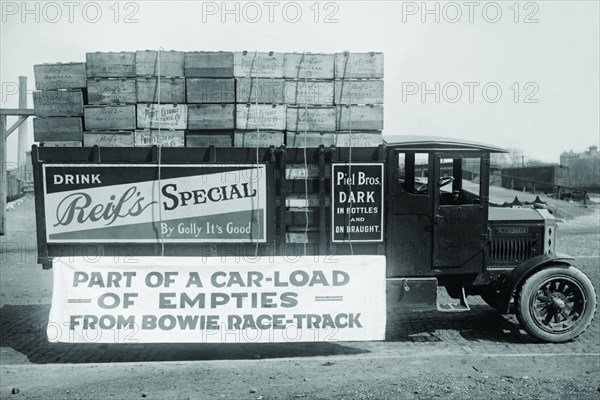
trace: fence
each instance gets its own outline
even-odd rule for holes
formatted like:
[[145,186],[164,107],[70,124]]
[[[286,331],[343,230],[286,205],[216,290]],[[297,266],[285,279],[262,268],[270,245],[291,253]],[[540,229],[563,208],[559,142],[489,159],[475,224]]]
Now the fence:
[[563,200],[582,201],[585,206],[587,204],[588,196],[588,190],[583,189],[554,184],[542,181],[516,176],[506,175],[502,175],[502,186],[508,188],[516,190],[530,191],[533,195],[537,192],[551,193],[555,198]]

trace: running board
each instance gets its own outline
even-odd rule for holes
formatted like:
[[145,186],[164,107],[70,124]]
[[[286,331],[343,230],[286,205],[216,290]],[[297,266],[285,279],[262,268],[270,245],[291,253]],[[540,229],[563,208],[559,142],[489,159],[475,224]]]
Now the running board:
[[[443,303],[437,302],[437,310],[441,312],[460,312],[471,311],[467,301],[465,292],[464,287],[461,286],[461,290],[460,299],[458,299],[459,303]],[[451,299],[454,300],[456,299]]]

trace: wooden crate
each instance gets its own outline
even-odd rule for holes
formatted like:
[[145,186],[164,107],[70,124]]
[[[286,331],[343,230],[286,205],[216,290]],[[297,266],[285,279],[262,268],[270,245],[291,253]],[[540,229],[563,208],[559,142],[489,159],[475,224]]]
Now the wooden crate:
[[186,83],[187,103],[235,103],[235,80],[232,78],[186,78]]
[[285,89],[284,91],[286,104],[309,105],[334,105],[334,93],[335,87],[333,81],[314,81],[292,80],[285,81]]
[[33,103],[36,116],[44,117],[59,116],[83,116],[83,95],[81,90],[53,90],[51,91],[37,91],[33,93]]
[[234,75],[234,57],[232,52],[186,52],[184,59],[184,71],[185,77],[208,78],[232,78]]
[[287,118],[286,129],[289,131],[314,131],[318,132],[325,131],[335,131],[336,127],[336,107],[314,107],[288,106],[287,109]]
[[95,52],[93,53],[86,53],[87,78],[111,78],[134,77],[136,76],[135,52]]
[[384,87],[383,80],[335,80],[335,104],[342,104],[346,105],[353,104],[383,104],[384,98]]
[[76,89],[86,88],[86,63],[56,63],[54,64],[44,64],[34,65],[35,88],[39,90]]
[[284,133],[280,131],[267,131],[267,130],[258,132],[254,130],[246,131],[236,130],[234,134],[234,147],[268,147],[273,146],[278,147],[284,144]]
[[233,129],[235,128],[235,104],[194,104],[188,106],[188,130],[198,130]]
[[85,131],[83,135],[83,143],[85,147],[91,147],[95,145],[106,147],[134,147],[133,132],[131,131]]
[[158,88],[159,88],[158,79],[157,77],[136,77],[137,99],[137,103],[158,103],[160,99],[160,103],[186,103],[186,85],[185,78],[179,78],[173,77],[160,79],[160,94]]
[[211,146],[220,147],[232,147],[233,143],[233,131],[186,131],[186,147],[207,147]]
[[311,79],[334,79],[334,54],[313,54],[309,53],[305,54],[299,53],[284,53],[284,77],[290,79],[302,79],[306,78]]
[[57,141],[82,141],[82,121],[80,117],[48,117],[46,118],[34,118],[33,122],[34,134],[34,139],[36,142]]
[[277,78],[283,78],[283,53],[251,52],[234,52],[234,76],[239,77]]
[[187,129],[187,105],[183,104],[164,104],[160,103],[160,108],[158,104],[137,104],[137,125],[138,129],[160,129],[183,130]]
[[238,105],[236,108],[236,128],[244,130],[260,129],[281,131],[285,130],[286,122],[286,105],[257,105],[251,104],[249,105]]
[[335,53],[335,79],[348,79],[371,78],[383,78],[384,70],[383,53],[378,53],[374,52],[370,53]]
[[93,105],[84,107],[84,121],[86,130],[134,130],[136,125],[136,111],[134,105]]
[[46,141],[44,142],[40,142],[40,146],[43,147],[82,147],[82,142],[80,141]]
[[347,131],[339,131],[335,132],[309,132],[306,135],[302,132],[287,132],[286,137],[286,147],[304,147],[306,142],[306,147],[319,147],[320,145],[329,146],[334,145],[338,147],[368,147],[374,147],[382,144],[382,133],[379,131],[353,131],[350,133]]
[[337,106],[336,115],[337,122],[336,130],[350,130],[354,131],[371,130],[383,130],[383,106],[379,105],[375,105],[373,106]]
[[137,102],[136,87],[135,79],[131,78],[124,79],[104,78],[105,79],[97,78],[95,79],[88,79],[87,86],[88,100],[88,104],[92,105],[113,104],[133,104]]
[[144,51],[137,51],[135,58],[137,76],[156,76],[179,77],[184,77],[184,53],[179,51],[160,51],[160,61],[158,55],[159,51],[149,50]]
[[258,78],[236,78],[236,103],[245,103],[280,104],[284,103],[284,87],[286,83],[283,79],[274,79],[266,78],[262,79]]
[[146,147],[155,145],[159,145],[163,147],[184,147],[185,141],[185,132],[182,130],[178,131],[170,130],[137,130],[134,134],[134,143],[136,147]]

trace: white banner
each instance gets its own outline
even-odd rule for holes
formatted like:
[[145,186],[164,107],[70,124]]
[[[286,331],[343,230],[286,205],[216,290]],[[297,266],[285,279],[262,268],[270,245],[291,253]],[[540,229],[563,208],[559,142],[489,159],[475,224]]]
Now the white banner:
[[385,256],[340,256],[314,257],[269,257],[245,260],[232,257],[201,258],[197,257],[143,257],[126,261],[106,257],[90,260],[83,258],[58,259],[53,263],[54,279],[52,302],[47,332],[49,342],[95,343],[228,343],[384,340],[386,320],[385,286]]

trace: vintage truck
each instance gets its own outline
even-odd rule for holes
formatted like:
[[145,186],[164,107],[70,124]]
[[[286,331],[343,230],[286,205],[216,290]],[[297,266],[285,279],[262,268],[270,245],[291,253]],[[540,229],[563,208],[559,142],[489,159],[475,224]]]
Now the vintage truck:
[[[137,314],[88,318],[83,317],[97,301],[104,313],[122,306],[120,313],[158,286],[168,291],[170,268],[186,273],[186,291],[193,279],[207,279],[194,294],[158,293],[157,313],[178,307],[186,309],[187,317],[200,317],[205,330],[230,311],[234,297],[243,317],[229,316],[226,329],[288,330],[289,326],[323,329],[367,328],[370,321],[385,328],[386,308],[409,312],[417,310],[467,311],[469,296],[479,296],[502,313],[515,313],[524,329],[541,342],[564,342],[577,338],[590,324],[596,311],[596,291],[587,276],[574,266],[574,258],[556,253],[557,228],[554,216],[545,208],[492,208],[489,197],[490,154],[505,151],[497,146],[439,137],[411,136],[386,136],[378,147],[350,147],[322,146],[315,148],[218,148],[100,147],[60,148],[32,146],[37,222],[38,261],[45,268],[87,260],[72,271],[63,265],[55,275],[51,324],[57,318],[56,330],[67,324],[71,331],[81,328],[163,330],[164,335],[141,341],[223,341],[199,336],[174,337],[184,316],[141,317]],[[313,311],[303,314],[247,317],[256,309],[292,310],[309,290],[315,301]],[[353,298],[363,313],[314,316],[316,311]],[[377,328],[377,334],[338,336],[339,340],[383,339],[383,329]],[[352,275],[372,260],[381,263],[379,272]],[[444,287],[456,304],[437,304],[438,287]],[[158,264],[160,272],[146,275],[146,286],[135,283],[145,269]],[[248,293],[214,293],[215,287],[243,287]],[[274,272],[263,272],[260,260],[277,265]],[[226,259],[216,267],[209,266],[202,278],[193,271]],[[341,295],[342,287],[350,280],[357,284]],[[127,259],[135,259],[137,271],[131,271]],[[62,298],[62,291],[84,290]],[[277,287],[295,290],[277,294]],[[373,301],[377,311],[367,316]],[[108,301],[102,297],[114,290]],[[336,261],[330,270],[327,260]],[[320,262],[322,270],[311,265]]]

